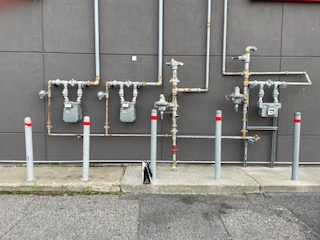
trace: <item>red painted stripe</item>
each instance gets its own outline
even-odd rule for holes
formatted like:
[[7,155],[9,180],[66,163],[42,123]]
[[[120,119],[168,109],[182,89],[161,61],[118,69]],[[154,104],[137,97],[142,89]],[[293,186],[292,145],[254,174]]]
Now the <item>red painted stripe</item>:
[[90,122],[84,122],[84,126],[90,126]]
[[157,116],[151,116],[151,120],[157,120]]
[[177,146],[175,145],[173,145],[172,148],[172,153],[175,154],[178,152]]
[[301,120],[299,119],[294,119],[294,123],[301,123]]
[[216,117],[216,121],[222,121],[222,117]]
[[25,126],[30,127],[32,127],[32,123],[25,123]]

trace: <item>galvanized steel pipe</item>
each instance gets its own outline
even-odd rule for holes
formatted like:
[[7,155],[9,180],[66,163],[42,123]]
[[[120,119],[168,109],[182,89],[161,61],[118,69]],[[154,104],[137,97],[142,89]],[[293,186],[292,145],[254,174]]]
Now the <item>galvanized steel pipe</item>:
[[163,81],[163,18],[164,14],[163,12],[164,4],[163,0],[159,0],[159,13],[158,20],[159,18],[158,29],[158,81],[159,83]]
[[99,13],[99,0],[94,0],[94,17],[95,39],[95,56],[96,74],[96,80],[94,85],[98,85],[99,84],[100,76],[100,38]]
[[208,0],[208,4],[207,21],[207,39],[206,56],[206,78],[205,89],[209,89],[210,70],[210,55],[211,37],[211,11],[212,0]]

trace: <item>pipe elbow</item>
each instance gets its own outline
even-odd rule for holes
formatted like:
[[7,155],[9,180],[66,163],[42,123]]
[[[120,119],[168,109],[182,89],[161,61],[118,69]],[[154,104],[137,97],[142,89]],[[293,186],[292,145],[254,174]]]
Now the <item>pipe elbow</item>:
[[312,82],[307,72],[304,72],[304,74],[307,80],[309,86],[312,85]]
[[96,76],[95,80],[92,85],[99,85],[100,81],[101,77],[100,79],[100,76]]
[[96,76],[95,80],[94,81],[88,80],[86,83],[87,86],[94,86],[99,85],[100,81],[100,76]]
[[250,53],[252,51],[257,51],[258,50],[257,47],[253,46],[250,46],[246,47],[245,51],[246,53]]
[[163,82],[163,79],[161,75],[159,75],[158,79],[157,86],[161,86]]

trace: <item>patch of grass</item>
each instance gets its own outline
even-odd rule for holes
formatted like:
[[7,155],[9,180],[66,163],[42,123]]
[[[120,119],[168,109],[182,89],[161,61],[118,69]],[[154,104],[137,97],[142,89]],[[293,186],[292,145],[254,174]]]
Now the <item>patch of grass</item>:
[[58,195],[65,195],[69,192],[68,191],[67,187],[63,186],[63,188],[62,186],[58,192]]
[[33,193],[37,193],[35,194],[39,193],[39,186],[35,180],[33,183],[33,189],[30,191]]
[[92,189],[88,189],[82,192],[78,192],[70,191],[66,187],[62,187],[57,191],[40,191],[38,186],[36,185],[34,188],[29,191],[0,191],[0,195],[28,195],[47,196],[68,196],[87,195],[114,195],[119,196],[123,194],[123,192],[121,191],[107,192],[101,192],[95,191]]
[[65,167],[65,164],[63,163],[58,163],[58,167],[62,167],[61,168]]

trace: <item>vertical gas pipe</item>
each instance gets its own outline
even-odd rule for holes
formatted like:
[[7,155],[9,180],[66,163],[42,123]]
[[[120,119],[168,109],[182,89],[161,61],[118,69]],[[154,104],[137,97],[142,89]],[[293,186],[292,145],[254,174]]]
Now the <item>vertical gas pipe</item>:
[[151,153],[150,157],[151,163],[151,171],[153,180],[156,180],[156,170],[157,152],[157,111],[156,109],[152,109],[151,116]]
[[172,80],[171,78],[170,82],[172,85],[172,103],[171,101],[172,109],[172,131],[171,129],[172,137],[172,149],[173,161],[172,170],[176,171],[177,163],[177,135],[178,131],[177,126],[177,120],[178,116],[177,112],[178,108],[177,98],[178,92],[178,84],[180,81],[177,76],[178,68],[179,66],[183,66],[185,64],[172,59],[171,58],[171,62],[167,62],[166,64],[167,66],[171,66],[173,73]]
[[243,74],[244,84],[244,88],[243,93],[244,97],[243,110],[243,120],[242,118],[243,123],[242,130],[241,129],[242,135],[242,139],[244,139],[245,140],[244,145],[244,165],[246,168],[247,162],[247,154],[248,148],[247,133],[248,133],[247,126],[248,117],[249,97],[249,86],[250,80],[249,82],[250,76],[250,57],[251,51],[256,51],[257,49],[256,47],[252,46],[248,46],[245,50],[245,54],[242,56],[236,57],[232,59],[236,59],[241,60],[245,62]]
[[172,111],[172,131],[171,129],[172,137],[172,146],[173,162],[172,169],[175,170],[176,170],[177,164],[177,157],[176,157],[178,149],[177,148],[177,135],[178,131],[177,126],[177,115],[178,117],[177,111],[178,107],[177,98],[177,86],[179,82],[178,78],[177,77],[177,70],[173,70],[173,79],[171,80],[172,86],[172,106],[173,104]]
[[90,117],[86,116],[84,117],[83,128],[83,176],[82,181],[89,181],[89,165],[90,147]]
[[158,27],[158,82],[162,84],[163,76],[163,11],[164,5],[163,0],[159,0],[159,11],[158,22],[159,20]]
[[209,85],[210,71],[210,57],[211,33],[211,12],[212,0],[208,0],[208,4],[207,19],[207,31],[206,54],[206,81],[205,88],[208,92],[209,89]]
[[215,180],[220,180],[221,178],[221,144],[222,126],[222,112],[221,110],[217,110],[216,113],[216,117],[215,136]]
[[26,117],[24,120],[25,130],[25,135],[26,153],[27,172],[27,180],[25,180],[30,182],[36,180],[34,176],[33,155],[33,148],[32,129],[32,122],[30,117]]
[[294,133],[293,152],[292,173],[291,181],[292,180],[298,180],[298,175],[299,161],[300,145],[300,141],[301,123],[301,114],[300,112],[296,112],[294,115]]

